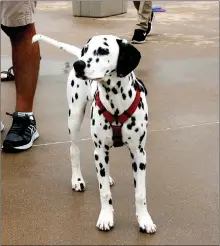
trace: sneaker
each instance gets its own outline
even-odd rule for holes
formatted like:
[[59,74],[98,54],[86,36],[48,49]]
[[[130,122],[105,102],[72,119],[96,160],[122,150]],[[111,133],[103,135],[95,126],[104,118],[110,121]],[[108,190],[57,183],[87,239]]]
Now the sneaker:
[[145,43],[146,41],[147,34],[145,30],[139,29],[135,29],[134,34],[132,39],[132,43],[134,44],[138,44]]
[[3,131],[4,127],[3,123],[2,122],[1,120],[1,127],[0,125],[1,133]]
[[151,17],[151,21],[148,22],[148,26],[147,30],[139,29],[135,29],[134,34],[132,38],[132,43],[137,44],[145,43],[146,41],[147,36],[150,32],[152,28],[152,22],[154,15],[154,14],[152,11]]
[[13,112],[15,113],[12,114],[6,113],[14,118],[13,119],[12,125],[4,141],[3,142],[2,150],[5,152],[12,152],[23,151],[28,149],[32,147],[34,141],[39,137],[39,133],[37,132],[35,119],[33,115],[30,116],[24,113]]

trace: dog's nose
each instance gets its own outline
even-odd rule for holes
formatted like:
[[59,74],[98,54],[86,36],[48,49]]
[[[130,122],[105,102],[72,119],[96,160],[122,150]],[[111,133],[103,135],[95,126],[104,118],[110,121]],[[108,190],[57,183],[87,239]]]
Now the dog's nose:
[[86,67],[86,63],[84,61],[80,60],[78,61],[76,61],[73,65],[74,68],[77,73],[83,72],[83,71]]

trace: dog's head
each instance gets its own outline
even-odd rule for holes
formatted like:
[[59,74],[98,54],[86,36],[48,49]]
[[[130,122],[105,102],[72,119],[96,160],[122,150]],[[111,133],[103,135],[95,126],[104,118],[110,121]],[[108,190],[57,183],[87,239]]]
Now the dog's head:
[[98,36],[95,36],[89,40],[83,48],[81,52],[81,58],[73,64],[76,74],[77,78],[88,79],[102,79],[110,74],[115,71],[118,77],[125,77],[135,69],[138,65],[141,58],[140,52],[132,45],[125,40],[111,35],[102,35]]

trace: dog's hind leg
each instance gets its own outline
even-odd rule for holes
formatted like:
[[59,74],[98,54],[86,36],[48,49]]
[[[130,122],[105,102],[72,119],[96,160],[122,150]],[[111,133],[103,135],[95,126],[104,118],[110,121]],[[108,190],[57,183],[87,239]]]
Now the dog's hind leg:
[[75,77],[75,72],[71,71],[70,75],[68,79],[67,91],[67,95],[69,107],[69,111],[68,124],[69,131],[71,142],[70,152],[72,172],[72,180],[71,178],[72,185],[72,189],[76,191],[85,191],[85,184],[84,180],[82,176],[80,165],[80,151],[79,147],[77,143],[81,125],[84,117],[86,105],[88,101],[89,86],[87,82],[83,80],[79,79]]

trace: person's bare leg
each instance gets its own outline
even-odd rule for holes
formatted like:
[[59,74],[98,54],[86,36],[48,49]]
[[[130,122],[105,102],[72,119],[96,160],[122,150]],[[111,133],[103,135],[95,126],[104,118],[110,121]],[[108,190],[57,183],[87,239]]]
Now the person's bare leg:
[[33,104],[36,87],[38,78],[40,59],[40,54],[39,45],[37,42],[32,45],[32,38],[36,33],[34,24],[30,24],[20,27],[10,27],[2,26],[2,30],[8,35],[11,41],[12,48],[12,52],[13,66],[15,78],[16,90],[16,106],[15,111],[20,112],[32,112],[33,108]]

